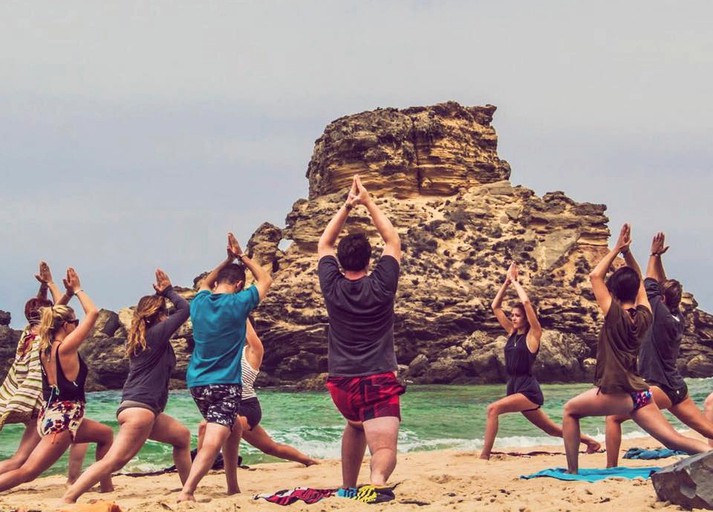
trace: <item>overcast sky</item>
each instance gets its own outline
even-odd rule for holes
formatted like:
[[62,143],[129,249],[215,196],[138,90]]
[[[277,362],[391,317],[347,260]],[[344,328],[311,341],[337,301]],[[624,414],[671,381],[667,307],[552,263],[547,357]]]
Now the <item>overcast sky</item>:
[[159,265],[179,285],[189,285],[197,274],[214,266],[224,255],[225,233],[232,229],[243,244],[263,220],[281,226],[294,201],[307,196],[306,169],[315,141],[329,122],[341,116],[382,107],[406,107],[454,100],[464,105],[496,104],[494,125],[499,137],[499,155],[512,165],[511,181],[543,193],[559,189],[577,201],[606,204],[614,233],[623,221],[632,222],[637,256],[645,260],[652,233],[664,230],[672,247],[664,260],[669,276],[680,278],[705,310],[713,311],[713,222],[708,205],[713,187],[713,30],[713,4],[708,1],[461,1],[320,2],[302,1],[209,2],[0,1],[0,244],[0,309],[11,311],[15,328],[23,325],[22,304],[37,289],[33,276],[40,258],[49,261],[57,278],[68,265],[76,266],[84,287],[100,306],[115,310],[133,304],[151,289],[154,269]]

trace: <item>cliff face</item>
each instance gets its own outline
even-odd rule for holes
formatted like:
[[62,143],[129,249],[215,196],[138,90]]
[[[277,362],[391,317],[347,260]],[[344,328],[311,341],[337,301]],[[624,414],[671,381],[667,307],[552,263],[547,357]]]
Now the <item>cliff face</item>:
[[[505,336],[489,308],[511,260],[520,264],[523,283],[538,310],[545,331],[536,370],[541,382],[591,380],[598,328],[602,321],[586,276],[606,250],[609,233],[604,205],[577,203],[557,191],[538,198],[532,190],[510,184],[510,165],[497,157],[497,138],[491,123],[495,107],[463,107],[453,102],[429,107],[378,110],[340,118],[329,125],[317,142],[307,171],[309,197],[295,202],[283,229],[264,223],[247,243],[247,251],[274,274],[274,285],[256,312],[257,329],[265,345],[266,352],[259,384],[296,384],[327,371],[326,340],[327,318],[317,279],[317,243],[322,231],[341,204],[356,173],[400,233],[404,252],[396,306],[395,336],[397,357],[403,376],[417,383],[498,382],[505,380],[503,349]],[[95,388],[120,388],[127,372],[122,347],[131,314],[128,309],[118,313],[105,312],[83,351],[91,363]],[[699,310],[693,296],[684,296],[687,328],[678,364],[685,376],[713,376],[713,316]],[[375,259],[380,255],[381,241],[363,206],[352,211],[344,231],[360,230],[368,234],[375,248]],[[189,320],[173,339],[179,363],[174,378],[183,379],[192,340]],[[292,242],[284,252],[277,247],[284,241]],[[511,291],[504,308],[517,300]]]

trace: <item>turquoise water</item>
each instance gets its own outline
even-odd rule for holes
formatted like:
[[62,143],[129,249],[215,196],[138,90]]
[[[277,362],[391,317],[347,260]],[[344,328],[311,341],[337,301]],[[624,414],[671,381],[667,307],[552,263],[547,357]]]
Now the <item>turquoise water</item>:
[[[402,398],[402,412],[403,420],[399,441],[399,450],[403,452],[441,449],[478,450],[482,445],[486,405],[504,395],[504,385],[452,386],[412,386]],[[281,390],[260,390],[260,398],[263,409],[263,419],[261,424],[274,439],[292,445],[315,458],[339,458],[343,421],[333,406],[327,392],[293,392]],[[559,442],[531,425],[520,413],[501,416],[496,449],[507,447],[525,447]],[[133,472],[154,471],[172,465],[170,446],[150,441],[124,470]],[[115,412],[120,396],[120,391],[89,393],[87,408],[87,416],[118,429]],[[589,384],[561,384],[557,385],[543,385],[546,412],[556,422],[560,422],[562,406],[571,397],[591,387]],[[188,391],[172,391],[166,412],[188,426],[194,434],[193,443],[195,447],[197,426],[201,419]],[[0,460],[9,457],[17,446],[24,427],[16,425],[7,425],[0,434]],[[701,407],[705,398],[713,389],[713,379],[692,379],[687,381],[692,399]],[[587,418],[582,421],[582,431],[603,442],[604,427],[603,418]],[[246,464],[252,464],[276,460],[243,443],[240,450]],[[627,422],[624,427],[625,437],[644,435],[633,422]],[[64,457],[51,469],[50,473],[63,473],[67,464]],[[683,428],[671,415],[665,413],[677,428]],[[86,464],[94,460],[91,450]]]

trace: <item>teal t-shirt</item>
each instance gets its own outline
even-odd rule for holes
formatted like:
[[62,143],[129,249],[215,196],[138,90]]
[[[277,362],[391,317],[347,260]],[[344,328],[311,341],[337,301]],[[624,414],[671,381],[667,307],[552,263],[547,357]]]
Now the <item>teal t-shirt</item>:
[[200,291],[190,303],[190,316],[193,327],[194,349],[190,359],[186,375],[187,387],[192,387],[219,384],[241,384],[241,359],[246,337],[246,321],[249,314],[258,304],[260,295],[254,285],[242,291],[234,294],[214,294],[207,290]]

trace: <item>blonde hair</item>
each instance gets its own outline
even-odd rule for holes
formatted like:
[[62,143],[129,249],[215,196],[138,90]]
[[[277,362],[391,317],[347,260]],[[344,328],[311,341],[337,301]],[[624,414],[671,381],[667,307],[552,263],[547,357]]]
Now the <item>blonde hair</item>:
[[145,337],[147,326],[155,321],[160,314],[164,313],[166,309],[165,300],[162,296],[156,295],[142,297],[134,311],[131,326],[127,338],[126,353],[127,357],[135,356],[146,349],[146,341]]
[[64,305],[57,305],[49,307],[44,307],[40,309],[40,322],[39,326],[40,346],[40,351],[49,351],[52,341],[56,332],[64,322],[70,320],[74,315],[74,311],[71,307]]

